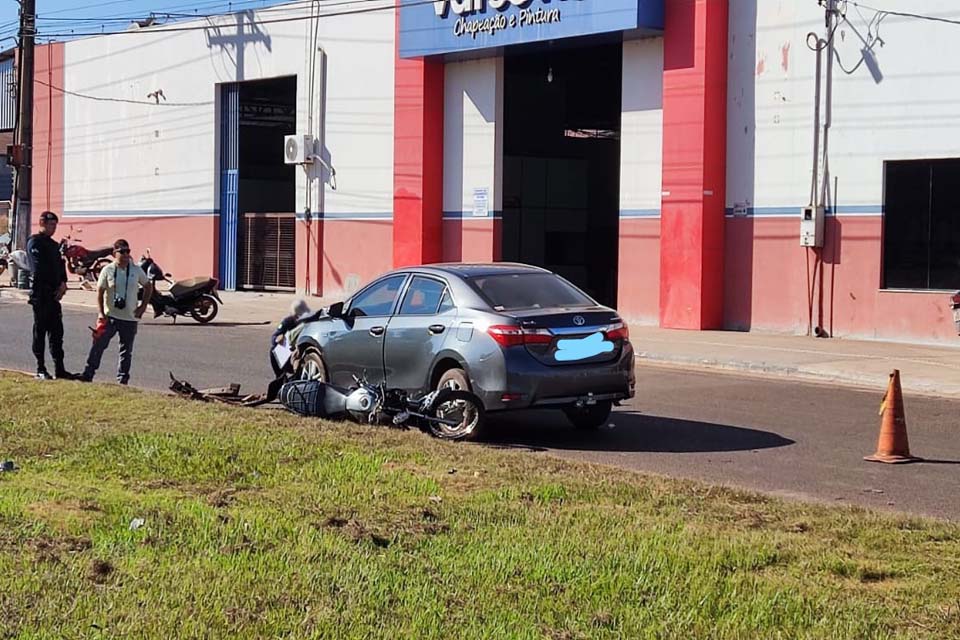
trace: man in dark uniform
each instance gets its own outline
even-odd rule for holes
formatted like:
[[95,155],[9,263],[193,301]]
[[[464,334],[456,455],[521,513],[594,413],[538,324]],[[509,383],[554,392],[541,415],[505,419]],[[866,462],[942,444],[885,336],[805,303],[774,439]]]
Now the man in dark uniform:
[[64,365],[62,312],[60,302],[67,289],[67,278],[65,264],[58,244],[52,237],[56,231],[59,219],[53,212],[45,211],[40,216],[41,231],[28,239],[27,250],[33,269],[33,277],[30,297],[29,301],[33,308],[34,318],[32,349],[37,361],[37,379],[48,380],[52,378],[46,368],[44,355],[46,338],[49,333],[50,352],[53,358],[55,367],[54,376],[59,379],[74,379],[73,375],[66,371]]

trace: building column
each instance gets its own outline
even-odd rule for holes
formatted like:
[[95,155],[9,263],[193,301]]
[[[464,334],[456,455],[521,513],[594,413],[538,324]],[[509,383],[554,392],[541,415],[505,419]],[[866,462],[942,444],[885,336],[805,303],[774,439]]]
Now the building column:
[[[422,59],[401,59],[397,48],[395,75],[395,104],[393,262],[395,267],[441,262],[443,249],[443,136],[444,66],[442,62],[433,62]],[[399,28],[399,6],[397,22]]]
[[723,328],[723,291],[726,155],[726,109],[728,0],[666,0],[664,45],[663,100],[663,144],[660,303],[660,323],[662,327],[701,330]]
[[447,63],[444,72],[444,214],[443,261],[448,262],[497,262],[501,256],[503,141],[503,58],[499,56],[482,59]]

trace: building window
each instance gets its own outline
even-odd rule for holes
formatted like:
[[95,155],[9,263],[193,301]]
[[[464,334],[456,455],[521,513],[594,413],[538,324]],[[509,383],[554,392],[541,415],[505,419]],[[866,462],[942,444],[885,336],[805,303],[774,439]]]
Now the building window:
[[960,289],[960,159],[914,161],[892,161],[886,163],[884,217],[884,288],[897,289]]

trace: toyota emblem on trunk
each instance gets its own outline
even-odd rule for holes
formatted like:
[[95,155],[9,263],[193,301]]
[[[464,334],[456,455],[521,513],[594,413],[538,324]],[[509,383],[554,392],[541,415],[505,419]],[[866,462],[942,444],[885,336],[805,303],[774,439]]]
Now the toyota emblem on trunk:
[[573,318],[573,323],[577,326],[581,326],[585,325],[585,320],[583,316],[578,315]]

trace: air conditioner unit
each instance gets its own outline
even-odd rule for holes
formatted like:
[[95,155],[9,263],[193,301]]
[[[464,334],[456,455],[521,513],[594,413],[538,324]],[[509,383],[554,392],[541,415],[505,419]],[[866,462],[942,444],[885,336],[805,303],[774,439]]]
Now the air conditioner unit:
[[301,134],[299,135],[291,135],[285,136],[284,150],[285,164],[311,164],[314,160],[314,137],[310,135]]

